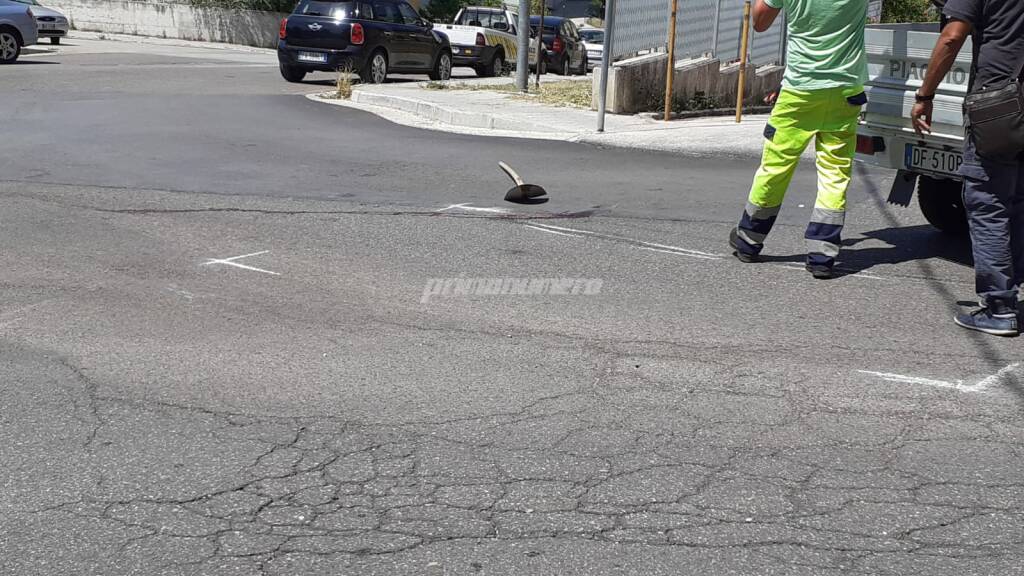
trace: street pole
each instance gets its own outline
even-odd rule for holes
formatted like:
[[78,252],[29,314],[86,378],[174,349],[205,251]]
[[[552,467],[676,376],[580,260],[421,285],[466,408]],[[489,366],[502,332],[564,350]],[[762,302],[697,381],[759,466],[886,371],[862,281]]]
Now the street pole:
[[607,97],[607,86],[610,66],[613,56],[614,23],[615,7],[614,8],[615,0],[607,0],[605,11],[605,40],[602,57],[598,99],[598,115],[597,132],[604,132]]
[[540,18],[537,35],[538,40],[537,57],[536,80],[536,87],[538,91],[540,87],[540,80],[542,67],[543,49],[543,42],[546,7],[547,0],[542,0],[541,3]]
[[668,122],[671,118],[672,94],[674,75],[676,32],[676,25],[678,0],[672,0],[670,12],[668,43],[668,58],[666,74],[665,102],[664,111],[664,121]]
[[746,76],[747,58],[749,37],[749,29],[751,10],[751,4],[750,0],[746,0],[744,6],[742,35],[739,74],[737,94],[736,115],[736,123],[741,123],[742,119],[744,97]]
[[524,93],[528,92],[529,60],[530,26],[529,25],[530,0],[519,0],[519,9],[517,29],[517,45],[516,72],[516,86],[519,91]]

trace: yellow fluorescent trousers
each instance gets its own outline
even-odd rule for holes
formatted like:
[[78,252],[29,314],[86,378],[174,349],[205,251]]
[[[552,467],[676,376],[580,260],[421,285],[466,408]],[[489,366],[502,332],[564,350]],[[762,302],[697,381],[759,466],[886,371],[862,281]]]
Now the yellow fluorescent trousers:
[[811,91],[800,91],[784,88],[778,98],[765,133],[766,139],[761,165],[756,174],[749,198],[750,204],[760,208],[773,208],[781,205],[801,156],[811,140],[815,139],[818,182],[817,208],[832,212],[844,212],[846,207],[846,193],[850,183],[856,144],[856,133],[861,104],[856,102],[856,97],[864,93],[862,86]]

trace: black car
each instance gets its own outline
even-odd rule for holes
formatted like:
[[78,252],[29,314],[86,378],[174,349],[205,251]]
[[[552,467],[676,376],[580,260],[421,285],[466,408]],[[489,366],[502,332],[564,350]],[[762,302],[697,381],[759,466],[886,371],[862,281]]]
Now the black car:
[[[545,17],[543,27],[543,41],[546,46],[545,57],[547,68],[558,74],[565,75],[575,74],[586,75],[588,68],[588,59],[585,46],[577,28],[570,19],[559,17]],[[530,23],[532,33],[536,35],[540,20],[540,16],[531,16]]]
[[412,6],[402,0],[300,0],[293,13],[280,22],[278,53],[281,74],[288,82],[300,82],[308,72],[348,70],[359,74],[364,82],[383,83],[389,73],[427,73],[432,80],[448,80],[451,74],[452,60],[449,40],[443,33],[433,30],[433,25],[421,17]]

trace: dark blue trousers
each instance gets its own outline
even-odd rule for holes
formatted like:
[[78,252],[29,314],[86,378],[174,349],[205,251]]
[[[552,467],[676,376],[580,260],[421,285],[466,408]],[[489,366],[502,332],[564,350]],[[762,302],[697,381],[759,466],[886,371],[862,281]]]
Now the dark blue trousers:
[[1006,307],[1016,310],[1018,287],[1024,280],[1024,154],[1013,161],[995,161],[978,157],[972,139],[967,137],[965,147],[964,161],[961,172],[965,179],[964,200],[970,226],[976,275],[976,290],[988,307],[998,309]]

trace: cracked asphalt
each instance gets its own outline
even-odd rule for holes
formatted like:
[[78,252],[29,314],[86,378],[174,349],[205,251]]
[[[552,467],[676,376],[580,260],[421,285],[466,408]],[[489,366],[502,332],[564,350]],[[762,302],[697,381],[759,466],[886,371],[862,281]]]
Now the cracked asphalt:
[[[803,167],[769,246],[770,263],[744,266],[729,257],[723,242],[741,207],[757,159],[666,156],[548,142],[485,139],[402,128],[358,111],[317,105],[302,96],[329,84],[288,85],[279,78],[272,54],[70,38],[59,50],[43,49],[0,74],[0,573],[24,575],[745,575],[1024,575],[1024,374],[1019,343],[959,331],[950,320],[958,301],[973,299],[967,243],[932,232],[917,211],[884,204],[891,174],[858,168],[841,279],[817,283],[799,267],[802,227],[813,202],[814,168]],[[430,280],[449,278],[597,278],[600,294],[568,296],[422,296]],[[549,204],[518,208],[500,201],[508,184],[495,165],[503,159],[553,195]],[[446,208],[455,204],[511,210],[501,213]]]

